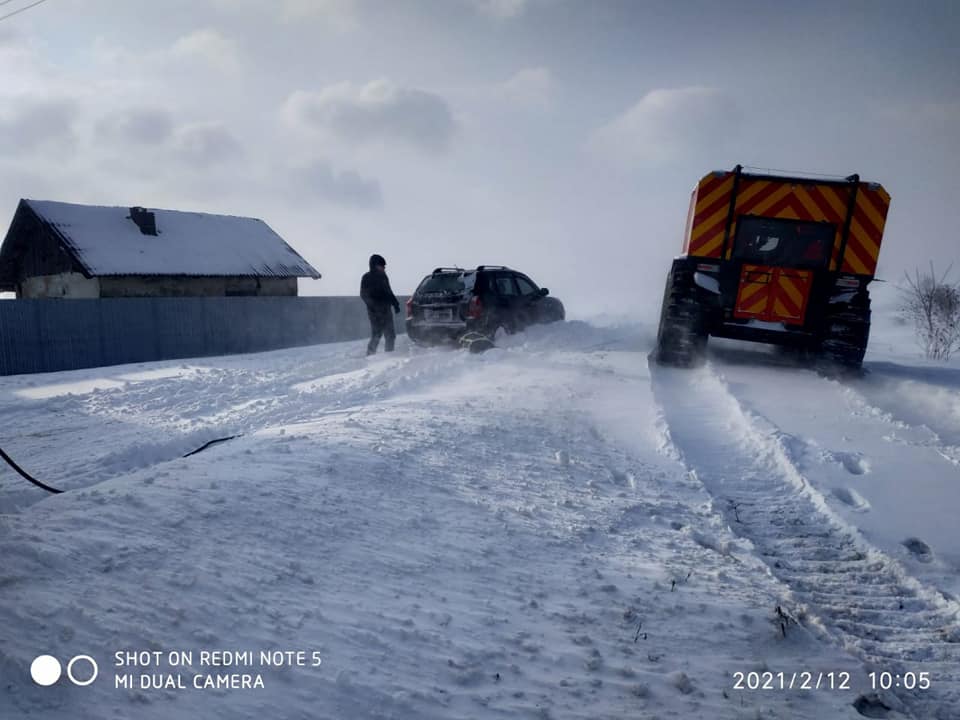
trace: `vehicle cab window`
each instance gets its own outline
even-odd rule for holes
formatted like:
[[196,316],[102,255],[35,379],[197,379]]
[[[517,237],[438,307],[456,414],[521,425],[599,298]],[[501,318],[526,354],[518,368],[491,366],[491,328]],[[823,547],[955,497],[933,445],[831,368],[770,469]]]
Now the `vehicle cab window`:
[[734,250],[734,257],[748,262],[774,266],[809,268],[827,267],[837,227],[829,223],[751,216],[742,216],[739,221]]

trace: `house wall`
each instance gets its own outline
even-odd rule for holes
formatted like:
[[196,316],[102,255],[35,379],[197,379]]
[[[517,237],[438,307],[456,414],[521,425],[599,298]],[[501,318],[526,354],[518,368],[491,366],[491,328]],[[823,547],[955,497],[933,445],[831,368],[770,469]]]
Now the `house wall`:
[[98,278],[87,278],[77,272],[66,272],[61,274],[43,275],[23,278],[19,284],[18,298],[27,299],[62,298],[68,299],[154,297],[297,296],[297,278],[206,277],[152,276],[106,276]]
[[[369,325],[364,304],[357,296],[341,297],[259,297],[58,299],[0,300],[0,375],[57,371],[138,362],[254,352],[304,345],[362,339],[369,336]],[[402,315],[394,320],[398,333],[404,330]]]
[[297,278],[210,277],[156,276],[102,276],[100,280],[100,297],[109,298],[134,297],[213,297],[236,296],[297,296]]
[[68,272],[54,275],[45,275],[25,278],[20,281],[18,289],[17,298],[24,299],[58,298],[81,299],[96,298],[100,296],[100,281],[96,278],[87,278],[79,273]]

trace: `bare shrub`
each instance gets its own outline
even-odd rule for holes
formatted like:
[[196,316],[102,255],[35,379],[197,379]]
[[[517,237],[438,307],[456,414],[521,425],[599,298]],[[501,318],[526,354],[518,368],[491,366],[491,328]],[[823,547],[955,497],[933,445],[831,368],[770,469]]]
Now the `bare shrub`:
[[928,359],[948,361],[952,354],[960,350],[960,287],[949,282],[950,266],[938,277],[931,262],[930,271],[921,273],[917,268],[913,276],[905,272],[905,284],[899,288],[901,295],[901,312],[906,319],[913,323],[919,344]]

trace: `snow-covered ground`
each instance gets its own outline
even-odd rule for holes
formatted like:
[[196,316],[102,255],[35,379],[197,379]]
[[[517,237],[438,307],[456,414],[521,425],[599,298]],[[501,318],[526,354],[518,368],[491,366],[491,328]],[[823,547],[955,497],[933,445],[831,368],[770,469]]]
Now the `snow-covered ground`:
[[[888,321],[875,330],[864,377],[828,380],[761,346],[712,342],[709,364],[691,372],[648,367],[650,325],[574,322],[531,329],[484,355],[410,348],[402,338],[395,355],[364,359],[362,342],[257,354],[0,379],[3,449],[41,480],[71,491],[50,496],[0,466],[0,717],[73,718],[764,718],[960,718],[960,366],[919,361],[906,329]],[[97,660],[100,674],[90,686],[33,684],[29,664],[46,652],[65,662],[82,653]],[[930,689],[872,691],[868,672],[929,672]],[[193,689],[193,677],[233,673],[262,676],[262,689]],[[211,650],[251,651],[255,661],[235,667],[201,665],[199,653]],[[187,689],[116,688],[126,673],[158,679],[179,675]],[[260,650],[305,650],[304,665],[260,666]],[[162,651],[159,665],[115,667],[116,651]],[[170,666],[170,651],[193,651],[192,667]],[[738,689],[738,673],[767,683],[771,689]],[[211,439],[240,436],[183,458]],[[75,675],[89,677],[89,661],[80,660]]]

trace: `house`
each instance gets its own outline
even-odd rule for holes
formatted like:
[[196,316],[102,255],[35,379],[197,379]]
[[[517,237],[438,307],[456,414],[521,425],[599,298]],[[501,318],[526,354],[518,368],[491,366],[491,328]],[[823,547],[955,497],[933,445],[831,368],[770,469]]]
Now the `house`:
[[95,206],[21,199],[0,250],[0,291],[14,291],[18,298],[76,298],[258,296],[296,296],[298,277],[320,278],[320,274],[261,219],[168,210]]

